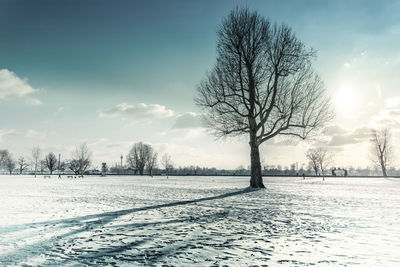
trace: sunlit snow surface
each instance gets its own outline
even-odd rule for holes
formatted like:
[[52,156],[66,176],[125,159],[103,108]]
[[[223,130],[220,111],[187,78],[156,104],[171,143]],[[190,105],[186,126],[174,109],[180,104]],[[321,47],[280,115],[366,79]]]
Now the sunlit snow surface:
[[88,177],[77,179],[48,179],[23,176],[0,176],[0,266],[74,266],[78,265],[155,266],[191,266],[312,265],[400,266],[400,179],[368,178],[327,178],[324,182],[319,178],[264,178],[266,190],[246,191],[249,178],[245,177],[114,177]]

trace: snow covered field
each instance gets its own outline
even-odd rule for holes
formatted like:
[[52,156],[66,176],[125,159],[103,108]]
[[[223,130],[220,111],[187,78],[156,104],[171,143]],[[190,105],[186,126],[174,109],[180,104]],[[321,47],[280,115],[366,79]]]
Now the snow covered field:
[[319,178],[264,178],[266,190],[247,190],[249,177],[137,177],[86,177],[82,179],[48,179],[23,176],[0,176],[0,266],[74,266],[78,265],[141,266],[193,266],[310,265],[400,266],[400,179],[327,178],[324,182]]

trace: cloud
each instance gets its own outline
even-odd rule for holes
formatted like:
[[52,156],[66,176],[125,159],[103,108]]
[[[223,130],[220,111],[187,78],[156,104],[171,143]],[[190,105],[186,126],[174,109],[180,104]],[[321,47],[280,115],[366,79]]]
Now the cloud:
[[332,125],[325,127],[324,132],[325,135],[330,136],[339,135],[343,135],[348,133],[348,130],[338,125]]
[[26,100],[26,101],[28,104],[36,106],[41,105],[43,104],[41,100],[37,98],[28,97]]
[[338,125],[333,125],[326,128],[323,134],[330,139],[327,145],[330,146],[342,146],[361,143],[368,141],[371,138],[372,128],[368,127],[359,127],[351,129],[347,129],[342,127]]
[[358,142],[353,136],[349,135],[338,135],[332,137],[328,144],[330,146],[341,146],[345,145],[358,143]]
[[31,138],[44,139],[48,137],[49,135],[53,135],[56,133],[54,132],[41,132],[31,129],[29,130],[27,130],[25,134],[25,137]]
[[86,139],[82,140],[82,143],[86,143],[89,146],[95,145],[102,144],[106,142],[107,142],[107,138],[96,138],[94,139]]
[[26,79],[22,79],[18,77],[15,73],[6,69],[0,69],[0,100],[6,99],[11,97],[26,98],[27,103],[34,105],[39,105],[43,103],[40,100],[30,96],[36,92],[39,91],[31,87],[28,83]]
[[11,135],[16,133],[17,132],[13,129],[10,129],[6,130],[0,129],[0,142],[2,142],[3,138],[4,137],[8,135]]
[[127,119],[135,121],[142,121],[146,120],[166,118],[170,117],[174,115],[173,111],[166,108],[165,106],[156,104],[147,104],[141,103],[133,105],[125,103],[121,103],[107,110],[99,112],[99,117],[108,118],[118,118]]
[[393,98],[389,98],[384,101],[384,107],[378,114],[378,115],[373,116],[370,123],[371,127],[378,128],[400,128],[400,97],[391,97]]
[[172,127],[174,129],[182,129],[199,128],[203,128],[201,117],[200,115],[193,112],[188,112],[177,116],[175,123]]

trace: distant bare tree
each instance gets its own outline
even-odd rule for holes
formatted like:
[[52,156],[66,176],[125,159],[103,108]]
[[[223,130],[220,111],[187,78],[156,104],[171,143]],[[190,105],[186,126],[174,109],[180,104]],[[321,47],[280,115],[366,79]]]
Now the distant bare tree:
[[76,174],[80,174],[83,175],[86,170],[90,167],[91,163],[91,153],[86,143],[83,143],[77,147],[76,148],[74,152],[73,151],[72,159],[70,162],[69,167],[71,170],[71,163],[74,170],[73,170]]
[[29,165],[27,161],[23,158],[25,157],[19,157],[17,161],[18,168],[19,172],[19,174],[22,174],[23,171],[27,169]]
[[34,163],[34,176],[36,177],[37,170],[40,157],[41,153],[41,151],[39,147],[34,147],[32,150],[32,156]]
[[156,152],[152,151],[148,158],[147,165],[147,169],[149,173],[150,176],[152,176],[152,173],[153,169],[157,167],[157,162],[158,154]]
[[[138,170],[140,175],[143,175],[145,167],[147,167],[150,171],[149,167],[151,167],[151,171],[154,168],[155,164],[154,159],[154,155],[156,160],[157,156],[150,144],[144,144],[141,142],[138,143],[134,144],[127,156],[126,155],[126,160],[130,168],[137,170]],[[148,164],[151,163],[151,166]]]
[[312,63],[316,53],[304,45],[287,25],[272,25],[270,21],[266,19],[256,12],[252,12],[248,9],[235,8],[223,21],[218,31],[217,52],[217,63],[197,88],[198,94],[195,102],[204,109],[207,122],[217,136],[237,136],[245,134],[249,136],[251,167],[251,173],[250,186],[265,188],[262,179],[259,146],[264,142],[278,135],[290,136],[305,139],[313,132],[318,129],[332,117],[330,101],[325,95],[325,91],[322,80],[313,72]]
[[40,170],[41,174],[43,174],[45,169],[46,169],[46,161],[45,160],[41,160],[40,163]]
[[309,161],[309,167],[314,171],[316,176],[318,175],[319,167],[319,159],[318,151],[315,149],[309,149],[306,154],[306,156]]
[[371,154],[372,158],[371,159],[375,166],[381,168],[383,177],[387,177],[387,172],[388,166],[393,157],[393,150],[391,142],[391,134],[389,129],[383,129],[379,130],[374,130],[372,134],[372,140],[371,138],[372,148]]
[[105,176],[108,170],[108,167],[106,163],[104,162],[102,163],[101,172],[101,176]]
[[53,172],[57,167],[57,159],[56,155],[52,152],[51,152],[45,156],[45,163],[47,168],[50,172],[51,175]]
[[332,164],[332,156],[330,152],[325,149],[322,149],[321,147],[319,154],[319,164],[321,172],[321,175],[324,176],[325,172],[329,167],[330,164]]
[[173,168],[173,164],[171,158],[171,156],[167,153],[163,155],[161,160],[162,164],[162,165],[164,168],[165,169],[167,178],[168,178],[169,170],[171,170]]
[[332,157],[330,153],[325,149],[321,148],[317,148],[313,149],[308,149],[306,156],[308,160],[309,158],[310,165],[314,171],[317,176],[319,171],[321,172],[319,173],[323,176],[328,167],[332,162]]
[[74,172],[75,175],[78,175],[80,170],[80,164],[78,160],[74,159],[73,159],[67,164],[69,165],[67,165],[69,169],[73,172]]
[[15,170],[16,166],[16,165],[15,161],[10,153],[9,152],[5,159],[5,167],[8,171],[10,175],[11,175],[14,170]]
[[5,168],[5,165],[7,160],[9,156],[9,154],[8,150],[0,150],[0,168]]
[[59,163],[59,164],[58,168],[60,173],[64,172],[67,168],[67,163],[65,161],[61,161],[57,163]]

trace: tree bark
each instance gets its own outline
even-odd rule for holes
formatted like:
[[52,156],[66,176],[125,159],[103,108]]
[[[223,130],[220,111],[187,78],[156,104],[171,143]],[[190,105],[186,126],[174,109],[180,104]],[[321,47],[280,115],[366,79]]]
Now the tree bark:
[[382,173],[384,177],[387,177],[386,167],[384,162],[382,158],[382,156],[380,160],[381,165]]
[[265,188],[262,177],[261,170],[261,164],[260,160],[259,147],[257,143],[255,138],[255,134],[249,134],[251,135],[250,140],[251,154],[250,152],[251,162],[251,172],[250,187],[257,188]]

